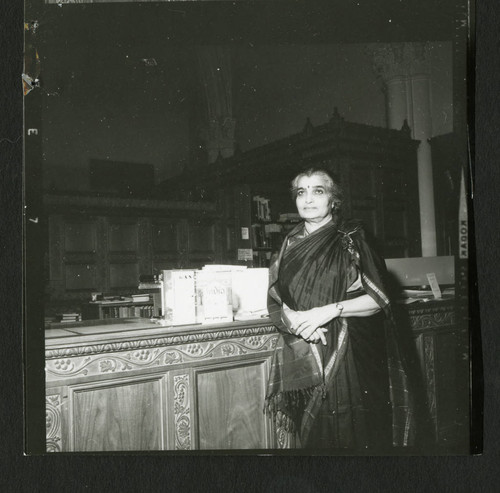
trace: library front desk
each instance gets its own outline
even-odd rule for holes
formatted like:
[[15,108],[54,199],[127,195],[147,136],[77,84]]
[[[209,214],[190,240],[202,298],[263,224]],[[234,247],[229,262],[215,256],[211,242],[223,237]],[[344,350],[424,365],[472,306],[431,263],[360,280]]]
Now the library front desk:
[[[60,325],[46,331],[46,428],[47,451],[109,451],[267,449],[289,447],[282,430],[274,429],[270,420],[263,412],[265,390],[271,357],[278,338],[277,330],[268,319],[209,326],[200,325],[167,328],[139,318]],[[453,381],[457,376],[455,358],[462,349],[459,335],[454,326],[453,302],[440,301],[410,308],[409,313],[426,384],[429,403],[439,439],[450,440],[457,417],[441,413],[440,406],[454,407]],[[447,348],[446,357],[442,357],[442,349]],[[448,390],[439,388],[443,383]]]

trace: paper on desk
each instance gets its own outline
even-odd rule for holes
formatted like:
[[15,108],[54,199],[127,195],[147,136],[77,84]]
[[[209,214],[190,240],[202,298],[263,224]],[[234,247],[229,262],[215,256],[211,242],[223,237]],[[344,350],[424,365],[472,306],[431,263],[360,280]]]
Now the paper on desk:
[[417,302],[427,302],[431,300],[431,298],[427,297],[421,297],[417,298],[409,297],[408,298],[404,298],[397,300],[397,303],[400,304],[411,304]]
[[269,315],[266,308],[261,310],[253,311],[238,311],[234,316],[234,320],[238,321],[253,320],[261,318],[269,318]]
[[403,289],[403,294],[409,297],[418,297],[422,296],[424,297],[431,296],[432,292],[429,290],[408,289]]

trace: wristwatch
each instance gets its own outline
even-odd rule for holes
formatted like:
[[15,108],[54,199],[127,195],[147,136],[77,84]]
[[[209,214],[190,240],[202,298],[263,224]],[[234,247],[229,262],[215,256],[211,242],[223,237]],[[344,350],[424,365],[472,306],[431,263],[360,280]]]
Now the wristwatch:
[[338,303],[335,305],[338,310],[339,310],[339,315],[337,316],[341,317],[344,307],[341,303]]

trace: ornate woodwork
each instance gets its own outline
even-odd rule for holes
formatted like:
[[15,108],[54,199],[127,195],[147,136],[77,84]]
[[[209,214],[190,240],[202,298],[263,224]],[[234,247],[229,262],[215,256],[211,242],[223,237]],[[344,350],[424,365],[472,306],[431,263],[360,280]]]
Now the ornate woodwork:
[[160,188],[178,190],[179,196],[189,193],[202,197],[215,196],[224,189],[222,201],[234,195],[233,203],[222,207],[228,235],[235,230],[237,239],[227,259],[233,262],[237,257],[236,252],[237,248],[251,248],[257,246],[240,237],[239,230],[243,227],[251,227],[252,221],[249,210],[253,195],[262,195],[271,200],[271,221],[276,221],[280,214],[297,212],[289,192],[290,181],[299,172],[310,167],[319,167],[329,171],[344,189],[345,194],[343,207],[345,216],[363,220],[366,228],[374,237],[385,258],[395,258],[420,255],[420,232],[417,167],[417,147],[419,142],[411,139],[409,126],[396,130],[346,122],[335,109],[329,121],[315,126],[308,118],[302,132],[244,152],[237,152],[231,157],[223,159],[219,157],[211,166],[201,167],[194,173],[190,170],[163,183]]
[[164,377],[160,375],[127,379],[120,379],[116,381],[90,381],[68,387],[68,397],[70,404],[70,449],[77,451],[106,451],[159,450],[163,448],[163,435],[164,407],[162,387]]
[[[263,411],[265,386],[269,369],[269,362],[278,338],[276,330],[268,321],[248,323],[240,322],[216,326],[160,327],[148,321],[127,318],[112,324],[93,325],[77,324],[69,328],[59,328],[53,338],[47,330],[46,357],[47,422],[47,451],[145,450],[174,450],[247,448],[262,449],[274,447],[272,427]],[[65,409],[61,406],[62,394],[67,395],[68,405]],[[62,389],[57,395],[53,389]],[[67,435],[70,440],[61,439]]]
[[456,319],[456,303],[454,299],[445,299],[411,306],[408,313],[415,341],[426,392],[427,404],[434,427],[436,441],[439,446],[465,450],[468,442],[468,409],[469,391],[468,360],[469,348],[466,328],[457,328]]
[[62,418],[61,414],[62,398],[60,394],[52,394],[50,395],[46,395],[46,436],[47,452],[59,452],[63,450],[62,437]]
[[109,197],[45,195],[45,206],[47,217],[46,240],[48,244],[46,268],[46,284],[47,296],[46,315],[50,316],[60,311],[80,311],[80,303],[88,301],[92,291],[116,295],[128,295],[137,289],[140,274],[155,274],[164,269],[198,267],[208,263],[220,262],[223,248],[222,231],[219,226],[220,219],[214,203],[208,202],[200,203],[118,198]]
[[[47,331],[46,348],[47,451],[148,450],[209,450],[291,448],[295,447],[295,437],[273,424],[263,412],[264,397],[270,362],[278,337],[275,327],[266,320],[206,326],[161,327],[145,320],[126,319],[100,325],[77,324]],[[439,445],[452,446],[461,435],[465,439],[467,384],[462,389],[457,385],[468,362],[462,358],[467,351],[465,335],[456,328],[454,299],[417,304],[404,309],[412,330],[430,411]]]
[[177,375],[174,376],[173,394],[174,404],[174,419],[175,449],[177,450],[188,450],[192,448],[191,431],[190,396],[190,379],[188,373]]

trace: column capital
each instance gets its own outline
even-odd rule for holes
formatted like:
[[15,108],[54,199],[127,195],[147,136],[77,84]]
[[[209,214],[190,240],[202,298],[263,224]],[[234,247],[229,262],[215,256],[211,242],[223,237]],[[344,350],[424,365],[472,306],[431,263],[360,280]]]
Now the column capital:
[[402,43],[374,44],[369,47],[373,57],[373,67],[375,72],[387,82],[396,78],[407,78],[416,75],[428,75],[430,72],[430,44],[427,42],[406,42]]

